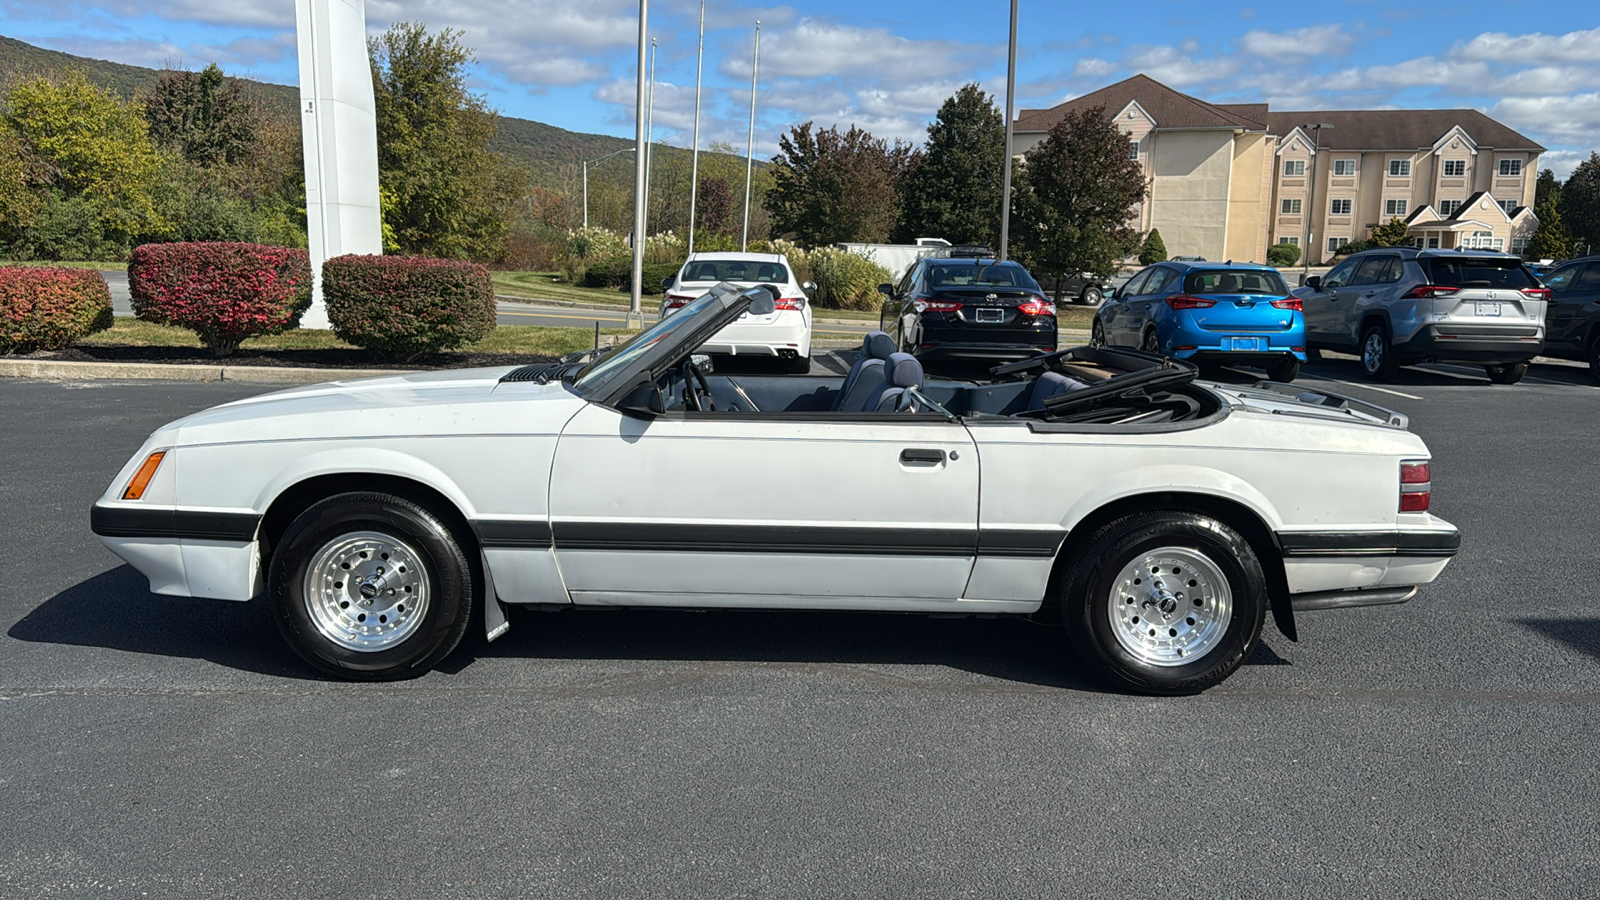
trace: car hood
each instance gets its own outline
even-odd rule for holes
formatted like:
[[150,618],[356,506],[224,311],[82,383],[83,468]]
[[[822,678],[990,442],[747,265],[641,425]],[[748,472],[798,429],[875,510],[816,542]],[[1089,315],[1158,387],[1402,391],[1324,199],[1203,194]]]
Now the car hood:
[[515,366],[435,371],[327,382],[274,392],[213,407],[168,425],[178,430],[178,442],[184,445],[294,439],[376,438],[419,435],[556,433],[584,402],[564,384],[500,383]]

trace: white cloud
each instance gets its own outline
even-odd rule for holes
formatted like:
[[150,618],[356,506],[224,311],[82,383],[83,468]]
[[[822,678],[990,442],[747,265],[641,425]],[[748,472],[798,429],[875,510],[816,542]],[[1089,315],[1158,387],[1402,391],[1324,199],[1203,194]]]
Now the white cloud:
[[1306,27],[1286,32],[1272,32],[1260,30],[1248,31],[1241,40],[1240,45],[1244,53],[1278,60],[1289,60],[1312,56],[1342,56],[1349,52],[1354,43],[1355,37],[1343,29],[1342,25],[1336,23]]
[[[762,72],[773,77],[815,78],[863,75],[901,83],[960,76],[981,64],[994,61],[1004,52],[1003,48],[940,40],[910,40],[882,28],[862,28],[806,17],[791,29],[762,31]],[[748,77],[751,62],[749,45],[722,61],[718,69],[725,77]]]
[[1576,31],[1558,35],[1547,35],[1540,33],[1517,35],[1495,32],[1481,34],[1455,49],[1456,54],[1467,59],[1502,62],[1527,65],[1552,62],[1600,62],[1600,28],[1583,31]]
[[1167,46],[1141,46],[1132,48],[1123,65],[1168,85],[1178,88],[1226,79],[1240,72],[1241,64],[1235,57],[1201,58],[1186,54],[1178,48]]
[[1600,85],[1600,73],[1595,69],[1576,67],[1559,67],[1542,66],[1534,68],[1519,70],[1495,81],[1483,92],[1508,96],[1519,96],[1565,94]]
[[1490,116],[1545,143],[1552,142],[1578,147],[1600,147],[1600,92],[1560,96],[1506,98],[1494,104],[1487,112]]
[[1324,88],[1332,90],[1393,90],[1418,87],[1448,87],[1456,90],[1476,88],[1489,78],[1490,70],[1487,64],[1480,62],[1460,62],[1434,57],[1423,57],[1394,64],[1345,69],[1327,76],[1323,79]]

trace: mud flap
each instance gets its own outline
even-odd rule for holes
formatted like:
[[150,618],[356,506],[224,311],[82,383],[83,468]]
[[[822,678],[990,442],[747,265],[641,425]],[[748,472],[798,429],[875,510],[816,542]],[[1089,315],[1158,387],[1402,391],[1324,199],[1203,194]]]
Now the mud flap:
[[491,642],[509,631],[509,622],[504,604],[499,600],[486,555],[480,551],[480,561],[483,574],[484,592],[484,620],[486,632],[486,641]]

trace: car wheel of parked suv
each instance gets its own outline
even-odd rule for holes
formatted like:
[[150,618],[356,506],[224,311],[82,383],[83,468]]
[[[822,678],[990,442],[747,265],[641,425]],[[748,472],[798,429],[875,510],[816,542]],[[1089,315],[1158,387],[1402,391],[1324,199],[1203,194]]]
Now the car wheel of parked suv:
[[1080,297],[1080,302],[1085,305],[1093,307],[1098,307],[1103,300],[1103,294],[1100,288],[1094,286],[1090,286],[1085,288]]
[[1273,365],[1266,368],[1266,374],[1270,380],[1283,383],[1291,382],[1299,375],[1300,365],[1299,359],[1290,359]]
[[1515,384],[1522,379],[1528,367],[1528,363],[1524,361],[1519,363],[1490,365],[1485,366],[1486,373],[1490,382],[1496,384]]
[[1399,368],[1385,327],[1379,323],[1368,327],[1364,333],[1361,344],[1361,363],[1364,374],[1370,380],[1387,381],[1393,379]]

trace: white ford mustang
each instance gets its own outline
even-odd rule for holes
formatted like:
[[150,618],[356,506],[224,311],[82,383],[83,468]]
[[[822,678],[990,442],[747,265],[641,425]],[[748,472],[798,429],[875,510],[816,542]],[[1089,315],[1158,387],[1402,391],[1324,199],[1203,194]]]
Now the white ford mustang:
[[1129,351],[1079,348],[1000,368],[989,383],[924,380],[918,363],[871,335],[848,377],[717,375],[694,350],[742,313],[771,308],[776,291],[719,286],[615,351],[589,361],[407,375],[309,386],[222,405],[157,429],[92,508],[92,529],[111,550],[147,575],[155,593],[245,601],[265,594],[290,645],[314,667],[345,678],[390,679],[421,675],[456,647],[480,607],[491,639],[506,631],[505,605],[734,607],[1008,614],[1059,621],[1072,648],[1113,683],[1148,693],[1193,693],[1224,680],[1255,647],[1266,613],[1293,639],[1297,611],[1403,602],[1436,577],[1460,546],[1457,530],[1429,513],[1429,453],[1401,416],[1357,401],[1285,386],[1226,386],[1195,382],[1193,367]]

